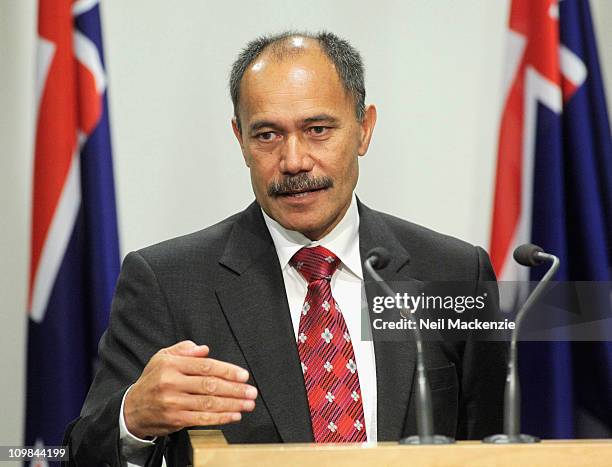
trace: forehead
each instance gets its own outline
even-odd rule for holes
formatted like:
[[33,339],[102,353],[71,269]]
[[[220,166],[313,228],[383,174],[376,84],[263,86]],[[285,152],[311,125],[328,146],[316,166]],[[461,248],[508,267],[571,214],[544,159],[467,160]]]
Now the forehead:
[[272,49],[264,51],[247,69],[242,80],[240,90],[240,114],[248,118],[258,113],[281,112],[294,113],[298,111],[335,109],[342,110],[347,106],[352,107],[352,103],[331,60],[327,56],[317,45],[308,44],[305,40],[300,46],[291,48],[280,55]]

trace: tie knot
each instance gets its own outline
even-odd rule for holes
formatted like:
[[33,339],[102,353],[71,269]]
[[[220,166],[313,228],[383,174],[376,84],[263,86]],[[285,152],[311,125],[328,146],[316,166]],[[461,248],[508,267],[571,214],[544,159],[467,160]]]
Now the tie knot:
[[330,280],[333,274],[339,265],[339,259],[332,252],[321,246],[309,248],[305,247],[299,250],[290,260],[290,264],[297,269],[300,273],[309,283],[323,279]]

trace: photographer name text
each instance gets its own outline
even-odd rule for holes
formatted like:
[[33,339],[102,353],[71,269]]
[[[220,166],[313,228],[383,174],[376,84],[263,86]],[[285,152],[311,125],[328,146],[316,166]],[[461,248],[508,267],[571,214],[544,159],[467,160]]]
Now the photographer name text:
[[463,320],[459,318],[439,318],[435,319],[421,318],[402,318],[398,320],[388,321],[378,318],[373,320],[372,324],[375,330],[391,330],[414,329],[427,330],[513,330],[516,322],[506,319],[499,321],[484,321],[477,319],[470,321]]

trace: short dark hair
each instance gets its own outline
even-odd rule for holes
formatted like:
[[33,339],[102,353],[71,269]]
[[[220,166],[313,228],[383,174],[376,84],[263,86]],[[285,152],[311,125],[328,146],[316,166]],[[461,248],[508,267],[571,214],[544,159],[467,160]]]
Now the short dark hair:
[[259,57],[263,51],[269,47],[274,47],[273,51],[278,59],[283,59],[290,50],[284,45],[288,39],[295,37],[302,37],[317,41],[322,50],[333,63],[345,89],[354,100],[357,120],[361,121],[365,111],[365,101],[364,66],[359,52],[345,40],[328,31],[323,31],[316,34],[302,31],[286,31],[278,34],[261,36],[249,42],[236,59],[232,66],[229,84],[234,113],[239,129],[238,107],[240,96],[240,85],[244,74],[249,65]]

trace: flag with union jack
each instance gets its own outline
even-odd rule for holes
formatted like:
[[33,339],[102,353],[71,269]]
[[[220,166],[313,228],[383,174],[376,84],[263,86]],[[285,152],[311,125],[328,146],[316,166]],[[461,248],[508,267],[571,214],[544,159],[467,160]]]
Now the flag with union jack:
[[[27,391],[25,444],[41,446],[60,445],[66,425],[78,415],[93,376],[99,340],[107,325],[111,299],[119,268],[119,252],[107,100],[107,82],[103,57],[98,0],[39,0],[36,91],[37,117],[35,147],[30,275],[28,305]],[[33,460],[32,465],[47,465]]]
[[[518,266],[512,259],[512,251],[520,244],[531,241],[561,258],[561,266],[556,279],[563,281],[612,281],[612,140],[588,0],[512,0],[510,12],[504,110],[501,121],[491,242],[491,258],[499,279],[506,281],[538,280],[544,272],[539,268],[529,269]],[[612,343],[608,342],[523,342],[520,347],[520,369],[523,394],[523,431],[546,438],[607,437],[612,436]]]

